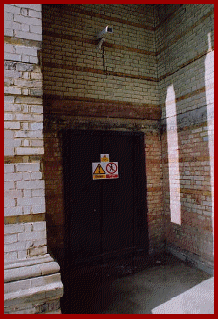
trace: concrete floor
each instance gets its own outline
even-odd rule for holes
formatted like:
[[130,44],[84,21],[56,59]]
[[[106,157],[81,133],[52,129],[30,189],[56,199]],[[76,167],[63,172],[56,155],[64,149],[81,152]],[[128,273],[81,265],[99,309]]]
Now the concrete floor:
[[[213,297],[209,295],[209,302],[207,299],[204,310],[200,310],[199,305],[194,311],[192,306],[195,302],[194,292],[192,292],[192,304],[185,308],[185,312],[181,312],[180,301],[182,294],[202,282],[212,277],[208,274],[187,264],[170,254],[164,254],[146,259],[140,257],[133,260],[125,260],[108,263],[100,267],[93,267],[74,270],[69,278],[70,285],[65,290],[65,306],[62,306],[62,313],[85,313],[108,314],[141,314],[164,313],[170,313],[165,306],[159,307],[177,296],[176,302],[173,301],[174,307],[171,313],[200,313],[206,311],[202,313],[213,313]],[[208,283],[209,290],[205,292],[205,296],[212,294],[211,285]],[[181,301],[186,303],[189,295]],[[202,292],[206,289],[204,287],[200,294],[203,296]],[[200,302],[198,297],[198,303]],[[210,303],[207,307],[208,302]]]

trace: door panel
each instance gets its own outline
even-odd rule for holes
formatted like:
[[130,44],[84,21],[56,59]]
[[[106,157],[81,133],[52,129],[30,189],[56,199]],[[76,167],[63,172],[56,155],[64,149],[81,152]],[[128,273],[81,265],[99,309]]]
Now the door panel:
[[84,260],[101,254],[101,237],[100,233],[101,211],[101,186],[97,183],[93,183],[92,178],[92,162],[98,161],[98,155],[100,151],[101,143],[100,137],[96,136],[94,140],[89,134],[79,134],[79,132],[69,132],[65,138],[70,147],[67,155],[69,163],[68,165],[69,169],[67,173],[69,175],[69,179],[65,189],[67,193],[67,201],[70,201],[70,205],[68,205],[68,221],[70,227],[69,231],[70,251],[75,261]]
[[[82,131],[68,130],[63,132],[64,181],[65,201],[65,220],[66,230],[65,249],[68,258],[75,263],[86,262],[90,262],[93,260],[105,260],[105,258],[130,252],[134,249],[139,248],[148,247],[147,243],[148,239],[146,225],[146,204],[144,151],[143,134],[105,131]],[[92,162],[100,162],[100,154],[109,154],[111,162],[118,162],[119,179],[92,180]]]
[[104,134],[103,139],[103,153],[106,153],[110,155],[110,161],[118,162],[119,178],[114,180],[105,180],[106,183],[102,183],[103,191],[103,226],[102,233],[103,231],[102,245],[104,253],[122,250],[130,248],[133,246],[133,214],[134,210],[133,203],[134,198],[133,185],[133,148],[132,137],[130,136],[114,134],[115,135]]

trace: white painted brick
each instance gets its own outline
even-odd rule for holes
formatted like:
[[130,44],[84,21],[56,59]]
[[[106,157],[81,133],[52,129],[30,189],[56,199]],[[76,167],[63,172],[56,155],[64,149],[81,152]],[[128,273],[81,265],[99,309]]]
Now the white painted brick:
[[18,241],[18,235],[16,234],[12,234],[10,235],[5,235],[4,238],[4,244],[9,244],[14,243]]
[[4,106],[4,111],[14,112],[15,110],[15,105],[7,103],[5,103]]
[[34,214],[45,213],[46,209],[45,205],[42,205],[38,206],[33,206],[32,209],[32,213]]
[[14,114],[10,113],[4,113],[4,120],[7,121],[12,121],[14,118]]
[[24,224],[13,224],[9,225],[4,225],[4,233],[7,234],[13,234],[20,233],[24,232]]
[[[26,62],[29,63],[30,61],[30,56],[24,55],[22,55],[21,60],[22,58],[22,62]],[[25,94],[28,95],[28,90],[25,90]]]
[[22,196],[22,191],[14,190],[6,190],[8,191],[4,191],[4,198],[12,198],[10,199],[17,198],[21,198]]
[[42,12],[41,11],[41,4],[16,4],[17,7],[28,8],[34,11]]
[[4,198],[4,207],[15,207],[15,200],[10,198]]
[[15,54],[16,53],[15,48],[16,47],[10,44],[4,43],[4,52],[11,53]]
[[41,11],[36,11],[29,9],[29,16],[32,17],[38,18],[41,19],[42,18],[42,14]]
[[22,22],[21,27],[21,31],[26,32],[30,32],[30,26],[27,24],[23,24]]
[[15,36],[19,38],[29,39],[31,40],[42,41],[42,36],[41,34],[37,34],[28,32],[18,31],[15,30]]
[[25,172],[24,174],[23,172],[23,180],[30,180],[31,178],[30,177],[30,173],[29,172]]
[[32,118],[31,114],[18,113],[15,115],[15,119],[18,121],[31,121],[32,119]]
[[20,123],[19,122],[15,122],[9,121],[11,122],[5,122],[4,124],[4,128],[7,129],[20,129]]
[[32,114],[33,113],[37,113],[42,114],[43,112],[43,107],[41,106],[32,106],[30,109]]
[[7,181],[21,181],[23,176],[22,177],[22,173],[8,173],[4,174],[4,180]]
[[12,31],[12,37],[13,35],[13,30],[21,30],[22,27],[20,23],[15,22],[11,21],[4,21],[4,26],[5,32],[8,28],[9,29]]
[[41,19],[39,19],[31,17],[23,16],[19,14],[14,14],[14,20],[15,22],[19,22],[23,24],[38,26],[41,26],[42,24],[42,23]]
[[4,263],[7,263],[16,261],[18,258],[18,253],[16,252],[11,252],[7,253],[4,253]]
[[32,197],[40,197],[45,195],[45,193],[43,189],[37,189],[39,190],[34,190],[30,191],[32,192]]
[[25,223],[24,228],[25,226],[25,232],[32,232],[33,230],[33,223]]
[[45,238],[46,238],[46,230],[42,230],[44,231],[37,231],[39,232],[35,231],[26,233],[27,232],[23,233],[19,233],[18,236],[18,240],[22,242],[23,241],[39,240]]
[[5,27],[4,30],[4,36],[8,36],[12,37],[13,35],[13,29],[10,29]]
[[32,63],[37,64],[38,62],[38,58],[36,57],[30,56],[30,63]]
[[44,221],[40,222],[34,222],[33,225],[33,230],[36,231],[42,231],[46,230],[46,222]]
[[4,251],[7,252],[17,251],[26,249],[26,243],[21,241],[18,241],[18,242],[10,244],[4,245]]
[[12,96],[4,96],[4,103],[14,103],[15,98]]
[[39,148],[23,147],[20,147],[16,148],[16,154],[19,155],[29,155],[44,154],[44,150],[43,148]]
[[17,201],[18,206],[29,206],[44,205],[45,203],[45,198],[43,197],[35,197],[33,198],[18,198]]
[[42,34],[42,29],[41,25],[36,25],[38,26],[32,25],[30,25],[30,32],[37,33],[38,34]]
[[21,127],[21,129],[27,131],[29,129],[29,125],[27,121],[27,124],[26,122],[22,122]]
[[4,20],[9,21],[13,20],[13,14],[10,12],[4,12]]
[[31,180],[42,179],[42,173],[40,172],[33,172],[35,173],[31,173]]
[[23,140],[23,146],[30,146],[30,141],[28,140]]
[[5,208],[4,211],[4,216],[13,216],[22,215],[22,207],[11,207],[9,208]]
[[30,124],[31,130],[42,130],[43,128],[43,123],[39,123],[35,122],[37,123],[32,123]]
[[26,8],[21,8],[20,10],[20,14],[24,16],[28,16],[28,9]]
[[[18,251],[18,260],[23,260],[27,258],[28,257],[30,256],[27,256],[27,250],[26,249],[24,250]],[[24,309],[23,311],[20,313],[24,313]],[[30,311],[26,312],[29,313],[29,312]]]
[[17,95],[21,94],[21,88],[16,87],[12,86],[7,87],[6,85],[4,88],[4,93],[9,94],[19,94]]
[[9,53],[5,52],[4,54],[4,58],[5,60],[16,61],[18,62],[21,61],[21,55],[20,55],[13,53]]
[[40,72],[31,72],[30,77],[31,75],[31,79],[37,79],[42,80],[42,73]]
[[32,207],[30,206],[23,206],[23,214],[26,215],[32,214]]
[[5,192],[6,190],[10,190],[15,188],[14,182],[12,181],[8,181],[10,182],[4,182],[4,188]]
[[20,12],[20,8],[16,7],[15,5],[9,4],[4,4],[4,12],[12,13],[15,14],[19,14]]
[[31,198],[32,196],[31,190],[30,189],[27,189],[23,190],[23,192],[24,196],[22,197],[27,198]]
[[13,173],[14,171],[14,164],[4,164],[4,173]]
[[17,183],[17,187],[18,191],[20,189],[44,189],[45,183],[44,185],[44,180],[39,180],[35,181],[18,181]]
[[19,164],[15,164],[17,172],[31,172],[36,171],[36,172],[40,170],[40,164],[38,163],[21,163]]
[[16,53],[18,54],[22,54],[34,56],[37,56],[37,48],[35,47],[18,46],[17,46],[16,49]]
[[42,147],[43,149],[44,145],[43,139],[38,139],[36,140],[31,140],[31,146],[34,147]]
[[37,138],[42,138],[43,137],[43,133],[42,130],[38,130],[34,131],[30,131],[28,134],[28,138],[29,137],[32,138],[30,137]]
[[13,147],[5,147],[4,145],[4,156],[14,156],[15,155],[15,151]]
[[4,142],[4,146],[7,148],[15,147],[19,147],[21,144],[21,140],[15,139],[5,139]]

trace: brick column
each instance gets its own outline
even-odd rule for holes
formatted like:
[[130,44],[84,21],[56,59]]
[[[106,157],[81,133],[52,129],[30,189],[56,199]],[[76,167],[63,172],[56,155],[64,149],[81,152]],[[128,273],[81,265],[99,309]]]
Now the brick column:
[[5,225],[4,229],[5,239],[4,245],[5,281],[5,313],[12,314],[60,313],[60,298],[63,293],[63,286],[60,279],[59,266],[47,252],[47,246],[45,212],[45,186],[43,178],[43,170],[42,161],[44,152],[43,141],[43,110],[42,87],[42,75],[40,63],[40,58],[42,35],[41,4],[4,4],[4,11],[5,29],[4,33],[5,71],[5,97],[4,146],[5,198],[4,203],[5,209],[4,213]]

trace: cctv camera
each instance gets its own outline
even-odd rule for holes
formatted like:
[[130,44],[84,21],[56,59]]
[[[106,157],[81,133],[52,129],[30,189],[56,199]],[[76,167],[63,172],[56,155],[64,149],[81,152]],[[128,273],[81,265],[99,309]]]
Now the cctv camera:
[[113,28],[108,26],[105,27],[107,28],[105,28],[100,32],[97,34],[97,38],[99,39],[103,37],[106,33],[113,33]]

